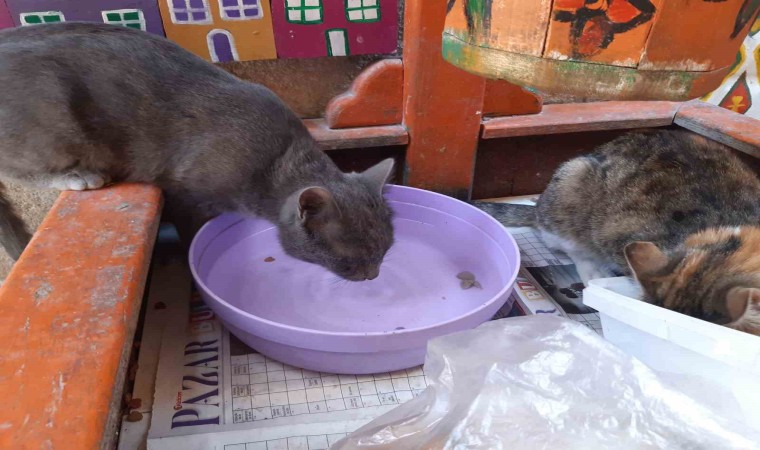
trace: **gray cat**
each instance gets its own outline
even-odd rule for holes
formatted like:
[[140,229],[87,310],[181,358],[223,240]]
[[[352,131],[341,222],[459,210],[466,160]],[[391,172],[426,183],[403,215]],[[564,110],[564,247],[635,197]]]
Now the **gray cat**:
[[[96,189],[115,181],[151,182],[164,190],[168,212],[186,241],[206,219],[230,211],[259,215],[277,224],[281,242],[288,255],[320,265],[346,279],[356,281],[377,278],[383,257],[393,242],[392,214],[381,193],[392,170],[393,160],[387,160],[360,174],[343,174],[321,150],[297,116],[267,88],[240,80],[162,38],[128,28],[95,24],[68,23],[19,28],[0,32],[0,176],[38,187],[66,190]],[[30,237],[6,201],[0,197],[0,237],[10,256],[18,257]]]
[[641,284],[647,301],[670,309],[760,335],[760,179],[724,147],[699,136],[683,131],[662,130],[627,134],[604,145],[591,154],[571,160],[559,168],[535,207],[492,203],[475,203],[507,226],[533,226],[540,230],[547,245],[564,250],[573,260],[585,284],[589,279],[632,274]]

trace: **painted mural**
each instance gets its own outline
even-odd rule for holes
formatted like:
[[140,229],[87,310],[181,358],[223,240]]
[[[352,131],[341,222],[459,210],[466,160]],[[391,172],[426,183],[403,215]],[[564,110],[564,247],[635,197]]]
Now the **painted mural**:
[[10,12],[7,7],[7,5],[4,0],[0,0],[0,29],[11,28],[15,26]]
[[571,0],[556,0],[553,20],[570,24],[570,38],[572,45],[572,57],[580,59],[597,54],[604,49],[608,48],[618,34],[626,33],[651,21],[656,11],[655,5],[649,0],[601,0],[590,2],[582,2]]
[[5,0],[16,26],[25,26],[66,21],[79,21],[102,22],[139,29],[163,36],[164,31],[156,0]]
[[223,62],[281,58],[299,58],[392,53],[396,51],[399,18],[397,0],[0,0],[0,29],[17,26],[27,26],[68,21],[100,22],[129,27],[165,36],[184,48],[209,61]]
[[277,57],[269,1],[265,0],[158,0],[167,37],[188,50],[210,61],[217,62],[243,61],[247,60],[272,59]]
[[731,70],[719,88],[703,98],[707,102],[760,120],[760,18],[757,18],[751,28],[750,32],[736,56],[736,60]]
[[396,0],[271,0],[277,52],[281,58],[297,58],[327,56],[339,56],[365,54],[381,54],[395,52],[397,45],[398,9]]

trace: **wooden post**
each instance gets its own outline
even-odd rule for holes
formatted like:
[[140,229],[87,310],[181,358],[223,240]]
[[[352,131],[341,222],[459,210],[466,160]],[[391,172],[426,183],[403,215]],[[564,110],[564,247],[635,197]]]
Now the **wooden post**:
[[436,191],[462,199],[470,199],[486,79],[467,73],[445,62],[441,55],[441,39],[446,12],[446,1],[417,0],[405,3],[404,50],[403,54],[404,74],[403,97],[405,101],[403,119],[409,133],[409,143],[406,156],[406,184]]

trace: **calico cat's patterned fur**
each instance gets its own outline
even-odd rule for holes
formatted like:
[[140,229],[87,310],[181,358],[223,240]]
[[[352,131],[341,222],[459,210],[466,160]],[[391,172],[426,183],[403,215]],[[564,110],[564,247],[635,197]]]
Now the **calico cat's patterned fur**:
[[492,203],[475,203],[507,226],[534,226],[540,230],[547,244],[565,251],[573,260],[583,280],[633,273],[642,286],[646,301],[690,315],[760,335],[760,179],[729,151],[718,144],[684,131],[662,130],[627,134],[601,147],[589,155],[573,159],[560,167],[535,207]]
[[[164,190],[168,215],[178,227],[185,243],[203,221],[224,211],[257,214],[277,224],[282,245],[294,257],[321,265],[346,279],[356,281],[375,278],[385,254],[393,242],[391,212],[382,195],[383,186],[392,170],[393,160],[387,160],[361,174],[342,174],[320,149],[298,117],[269,90],[260,85],[244,82],[164,39],[124,27],[93,24],[67,23],[4,30],[0,36],[0,176],[40,187],[77,190],[98,188],[111,181],[151,182]],[[0,241],[11,256],[18,257],[30,237],[8,203],[0,196]]]

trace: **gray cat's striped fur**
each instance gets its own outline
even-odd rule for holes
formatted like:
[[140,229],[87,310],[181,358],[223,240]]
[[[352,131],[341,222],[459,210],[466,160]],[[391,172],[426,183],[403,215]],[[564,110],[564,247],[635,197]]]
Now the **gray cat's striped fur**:
[[[267,88],[240,80],[162,38],[128,28],[97,24],[63,23],[0,31],[0,175],[42,188],[71,189],[96,189],[114,180],[152,183],[164,189],[168,211],[187,240],[203,221],[221,212],[232,211],[260,215],[276,223],[284,249],[296,258],[320,264],[347,280],[362,280],[376,277],[384,255],[393,242],[391,213],[382,196],[382,188],[394,165],[390,159],[361,174],[342,174],[321,150],[297,116]],[[18,256],[30,237],[8,204],[0,196],[0,239],[11,256]]]

